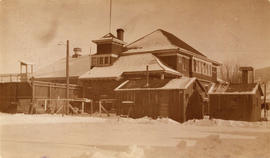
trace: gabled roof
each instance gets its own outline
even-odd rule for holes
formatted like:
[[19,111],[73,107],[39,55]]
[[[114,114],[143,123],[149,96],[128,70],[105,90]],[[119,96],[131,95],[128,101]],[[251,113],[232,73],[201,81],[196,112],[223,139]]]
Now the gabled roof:
[[209,93],[210,94],[256,94],[256,91],[259,90],[260,94],[263,95],[263,93],[260,84],[255,83],[247,84],[229,84],[223,83],[221,84],[215,84],[210,88]]
[[[66,58],[63,58],[49,65],[42,68],[35,72],[34,76],[36,77],[34,78],[57,78],[66,77]],[[84,55],[76,58],[69,57],[69,76],[72,77],[78,77],[83,74],[90,70],[90,56],[88,55]]]
[[[140,79],[128,80],[119,85],[115,90],[116,91],[136,90],[170,90],[183,89],[187,89],[190,85],[196,81],[196,78],[182,77],[181,78],[169,79],[159,80],[161,79],[150,79],[149,81],[149,85],[150,86],[146,87],[146,79]],[[199,86],[202,88],[203,92],[204,90],[201,85]],[[201,84],[198,82],[197,82],[197,83]]]
[[97,40],[93,40],[91,41],[98,44],[99,43],[109,43],[113,42],[118,43],[122,45],[126,44],[124,41],[120,40],[111,33],[109,33],[105,35]]
[[115,36],[111,33],[109,33],[105,35],[101,38],[116,38],[116,36]]
[[175,70],[172,69],[163,64],[158,58],[153,55],[149,53],[144,53],[146,54],[136,54],[132,55],[122,56],[118,58],[113,65],[104,67],[95,67],[86,73],[80,76],[80,79],[101,79],[112,78],[116,79],[120,77],[123,73],[130,72],[145,72],[146,70],[146,66],[148,65],[149,70],[150,74],[152,72],[164,72],[170,74],[176,75],[177,76],[181,76],[181,74]]
[[140,52],[153,51],[157,50],[176,49],[180,48],[186,50],[187,50],[199,55],[204,56],[206,55],[204,55],[174,35],[168,32],[161,29],[159,29],[155,31],[131,43],[127,45],[126,46],[128,50],[125,52],[122,53],[124,54]]

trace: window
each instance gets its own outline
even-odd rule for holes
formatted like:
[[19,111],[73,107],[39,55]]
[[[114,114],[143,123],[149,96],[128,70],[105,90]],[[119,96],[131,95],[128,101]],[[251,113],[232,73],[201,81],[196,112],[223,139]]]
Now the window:
[[193,60],[193,71],[196,72],[196,60]]
[[178,63],[181,64],[182,64],[182,57],[178,57]]
[[205,73],[207,76],[209,71],[208,68],[208,64],[206,64],[205,67],[206,70]]
[[104,57],[104,64],[109,64],[109,57]]
[[104,58],[102,57],[97,58],[99,59],[99,64],[102,65],[103,65],[104,61],[103,62]]
[[182,58],[182,65],[184,72],[186,69],[186,65],[185,58]]
[[197,70],[196,68],[197,72],[198,74],[200,70],[200,65],[199,61],[196,61],[197,65]]
[[206,63],[203,63],[203,74],[206,74]]
[[96,57],[92,57],[92,66],[96,65],[97,63],[97,58]]
[[92,66],[106,66],[111,65],[111,55],[94,55],[96,56],[92,56],[92,60],[91,63],[92,61]]

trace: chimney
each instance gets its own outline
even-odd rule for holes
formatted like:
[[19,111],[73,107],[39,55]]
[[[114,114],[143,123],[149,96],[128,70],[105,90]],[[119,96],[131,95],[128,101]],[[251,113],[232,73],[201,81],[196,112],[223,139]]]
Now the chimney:
[[249,82],[249,73],[247,72],[251,71],[252,77],[251,83],[254,83],[254,71],[253,67],[240,67],[239,70],[242,71],[242,83],[244,84],[248,84]]
[[82,52],[82,49],[77,47],[78,48],[75,48],[73,49],[74,53],[72,56],[72,58],[76,58],[82,55],[79,53]]
[[122,41],[124,41],[124,30],[120,28],[118,29],[117,30],[117,38]]

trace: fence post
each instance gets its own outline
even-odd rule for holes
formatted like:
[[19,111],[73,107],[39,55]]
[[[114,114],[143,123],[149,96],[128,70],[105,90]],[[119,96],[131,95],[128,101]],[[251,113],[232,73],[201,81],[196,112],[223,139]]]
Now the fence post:
[[99,113],[101,116],[101,100],[99,100]]
[[82,102],[82,115],[84,112],[84,102]]
[[45,103],[44,107],[45,109],[45,113],[47,110],[47,99],[45,99]]
[[35,98],[35,90],[34,77],[32,77],[32,103],[31,107],[30,114],[33,114],[35,106],[35,100],[34,102]]
[[91,114],[93,114],[93,100],[91,100]]

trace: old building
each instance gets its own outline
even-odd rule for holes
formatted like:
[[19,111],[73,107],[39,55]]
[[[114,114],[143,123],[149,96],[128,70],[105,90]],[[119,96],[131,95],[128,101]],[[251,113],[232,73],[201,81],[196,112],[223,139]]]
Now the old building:
[[118,114],[123,115],[127,115],[135,118],[140,117],[147,116],[155,118],[160,117],[168,117],[177,121],[182,122],[191,119],[202,119],[204,114],[203,107],[203,95],[205,94],[205,90],[198,80],[196,78],[182,77],[181,78],[167,79],[169,78],[163,79],[131,79],[126,81],[117,87],[115,90],[117,94],[117,98],[122,102],[118,106],[117,110]]
[[[80,85],[81,88],[80,97],[89,98],[94,101],[94,105],[99,105],[100,99],[110,99],[115,101],[118,105],[116,111],[120,114],[125,114],[125,109],[123,112],[121,105],[125,105],[126,101],[133,102],[133,112],[130,114],[134,117],[146,116],[157,117],[169,117],[181,122],[194,118],[202,118],[204,113],[203,100],[207,97],[205,91],[211,84],[217,82],[217,67],[221,64],[210,59],[174,35],[161,29],[156,30],[129,44],[124,41],[124,29],[118,29],[116,37],[111,32],[98,39],[93,41],[97,46],[97,52],[93,55],[80,55],[81,48],[73,48],[74,53],[69,58],[69,69],[70,83]],[[56,83],[66,83],[66,59],[63,58],[39,70],[33,75],[36,82],[45,81]],[[125,96],[132,93],[131,100],[126,100],[131,96]]]
[[[80,79],[84,84],[86,88],[85,95],[98,99],[99,96],[106,96],[110,97],[110,94],[113,94],[113,89],[117,87],[122,82],[130,78],[140,78],[145,76],[147,64],[149,68],[150,77],[155,76],[161,78],[172,78],[184,76],[187,77],[196,77],[206,88],[212,83],[217,82],[217,68],[220,64],[210,59],[172,34],[163,30],[159,29],[129,44],[124,45],[123,39],[124,35],[124,31],[121,29],[117,31],[117,37],[116,37],[110,33],[97,40],[93,40],[97,45],[97,53],[92,56],[92,69],[80,76]],[[99,87],[108,83],[107,87],[99,88]]]
[[221,84],[215,84],[210,88],[209,93],[210,117],[215,118],[230,120],[253,121],[259,121],[261,118],[261,104],[262,102],[261,97],[263,94],[261,87],[259,83],[254,83],[252,78],[251,82],[248,82],[248,72],[254,69],[250,67],[241,67],[240,69],[242,72],[242,79],[241,83]]
[[[66,58],[62,58],[40,69],[36,70],[34,74],[35,80],[50,82],[62,83],[66,83]],[[73,49],[73,53],[69,58],[69,71],[70,83],[74,84],[78,84],[79,82],[79,76],[85,73],[90,70],[91,65],[90,64],[90,56],[88,55],[81,55],[80,52],[82,51],[81,48],[75,48]]]

